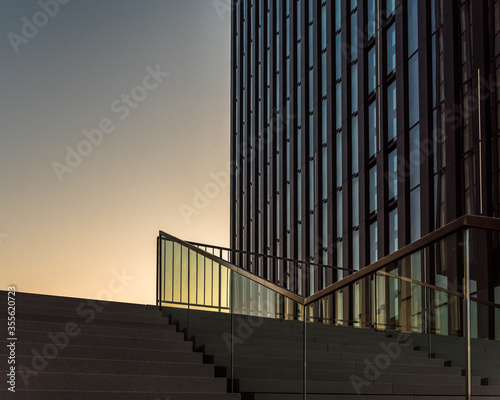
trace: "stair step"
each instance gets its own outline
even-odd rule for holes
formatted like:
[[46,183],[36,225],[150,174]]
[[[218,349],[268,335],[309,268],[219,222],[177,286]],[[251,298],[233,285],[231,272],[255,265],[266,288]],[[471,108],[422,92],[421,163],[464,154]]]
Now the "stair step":
[[[132,375],[153,375],[172,376],[177,374],[179,376],[201,376],[205,377],[214,376],[214,366],[209,364],[195,363],[171,362],[165,361],[134,361],[130,360],[90,358],[85,359],[79,358],[72,358],[59,356],[48,361],[43,371],[48,372],[75,372],[93,374],[102,374],[111,371],[115,374]],[[32,369],[33,356],[17,356],[16,361],[17,365],[23,365]]]
[[[91,388],[95,391],[112,391],[135,392],[159,391],[167,389],[171,393],[186,393],[190,392],[215,393],[225,393],[227,386],[227,380],[222,378],[206,377],[161,376],[157,375],[127,375],[126,377],[118,374],[94,374],[72,373],[62,373],[42,372],[35,376],[29,376],[29,388],[41,390],[67,390],[76,391],[85,390]],[[19,373],[19,381],[22,382],[22,374]]]

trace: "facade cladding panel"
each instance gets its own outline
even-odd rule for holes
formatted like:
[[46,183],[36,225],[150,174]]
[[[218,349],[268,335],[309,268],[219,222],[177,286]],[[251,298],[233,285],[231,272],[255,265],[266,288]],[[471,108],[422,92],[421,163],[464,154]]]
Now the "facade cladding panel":
[[[232,3],[232,133],[231,246],[236,249],[357,270],[465,214],[473,214],[500,217],[500,0],[327,0],[239,0]],[[250,256],[242,256],[236,260],[238,265],[303,295],[309,295],[343,277],[344,272],[334,269],[319,273],[302,266],[296,275],[289,270],[297,266],[281,262],[259,262]]]

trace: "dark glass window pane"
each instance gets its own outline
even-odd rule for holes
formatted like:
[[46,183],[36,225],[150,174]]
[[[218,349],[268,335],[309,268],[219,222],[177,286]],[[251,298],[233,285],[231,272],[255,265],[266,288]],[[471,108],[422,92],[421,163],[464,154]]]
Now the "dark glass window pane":
[[343,216],[342,203],[342,190],[338,191],[337,192],[337,200],[336,225],[337,237],[342,237],[342,220]]
[[409,126],[413,126],[419,119],[419,88],[418,65],[418,52],[409,61],[408,67],[409,69],[408,96],[409,102]]
[[386,16],[388,16],[392,15],[395,11],[395,0],[386,0]]
[[314,76],[312,68],[309,72],[309,83],[308,81],[309,87],[309,112],[312,112],[314,109],[315,104],[314,93]]
[[352,179],[352,226],[355,227],[359,226],[359,177],[356,177]]
[[368,8],[368,24],[367,29],[368,39],[370,39],[375,36],[376,22],[376,0],[367,0]]
[[351,9],[350,7],[351,11],[355,9],[357,6],[357,2],[358,4],[357,0],[352,0],[350,1]]
[[395,209],[389,213],[389,253],[392,253],[398,249],[398,213],[397,209]]
[[309,46],[308,44],[309,50],[309,64],[308,62],[309,67],[312,67],[314,62],[314,52],[313,37],[314,39],[313,32],[313,25],[310,25],[309,28],[308,39],[309,37]]
[[397,135],[397,122],[396,109],[397,105],[396,92],[396,80],[387,88],[387,113],[388,133],[387,137],[388,141],[395,139]]
[[342,49],[341,34],[337,34],[336,36],[335,49],[335,62],[336,80],[342,79],[341,78],[341,66],[342,68],[341,61]]
[[375,263],[378,259],[378,230],[377,223],[376,221],[370,225],[370,263]]
[[[418,48],[418,7],[417,0],[408,0],[408,56],[412,55]],[[409,74],[410,78],[413,75]]]
[[420,138],[419,125],[416,125],[409,133],[409,155],[410,177],[410,189],[412,189],[420,184]]
[[355,61],[357,59],[358,55],[358,46],[357,39],[358,41],[357,28],[357,12],[356,12],[351,15],[351,61]]
[[341,188],[342,184],[342,133],[337,131],[336,136],[336,186]]
[[351,80],[352,78],[351,85],[351,112],[353,113],[357,112],[358,108],[358,66],[359,65],[355,64],[351,66]]
[[352,118],[352,133],[351,137],[352,141],[352,173],[353,175],[358,173],[359,171],[359,141],[358,122],[358,118],[357,116]]
[[376,211],[377,209],[377,167],[375,166],[369,170],[369,212],[371,213]]
[[397,151],[395,148],[388,156],[388,172],[387,176],[388,184],[388,195],[390,200],[397,198]]
[[335,30],[337,31],[341,29],[341,17],[342,19],[341,10],[341,4],[342,0],[334,0],[335,2]]
[[420,187],[415,188],[410,194],[410,238],[411,242],[415,241],[421,237],[421,227],[420,223],[421,217],[420,219],[421,214],[420,203]]
[[376,89],[377,72],[376,71],[376,47],[374,46],[369,50],[368,55],[368,92],[371,93]]
[[342,268],[343,264],[343,242],[341,241],[337,243],[337,266]]
[[340,81],[336,86],[336,130],[337,130],[341,129],[342,125],[342,84]]
[[328,164],[327,147],[323,147],[322,150],[322,199],[327,199],[328,195],[328,186],[327,182],[328,178]]
[[324,53],[322,53],[322,77],[321,75],[322,96],[327,96],[327,57],[326,52]]
[[322,140],[322,144],[326,144],[327,142],[328,131],[327,128],[327,115],[328,117],[327,108],[327,100],[323,98],[322,105],[322,121],[321,126],[322,136],[321,134]]
[[369,143],[369,157],[373,157],[376,153],[377,145],[377,116],[376,101],[373,101],[369,106],[368,110],[369,116],[368,120],[369,124],[369,139],[368,137]]
[[353,232],[353,269],[355,270],[359,270],[360,265],[359,264],[360,257],[359,244],[359,230],[357,230]]
[[322,43],[321,47],[322,49],[326,49],[327,43],[327,38],[326,40],[327,32],[326,34],[327,29],[326,24],[326,5],[323,5],[321,9],[321,43]]
[[387,30],[386,34],[387,54],[387,74],[388,74],[395,70],[396,64],[396,35],[395,24],[393,23]]

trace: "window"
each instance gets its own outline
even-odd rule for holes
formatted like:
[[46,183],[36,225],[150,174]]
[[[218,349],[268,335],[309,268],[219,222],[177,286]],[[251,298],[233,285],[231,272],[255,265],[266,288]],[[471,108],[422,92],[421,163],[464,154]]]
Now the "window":
[[358,66],[359,65],[355,64],[351,66],[351,112],[355,114],[358,110]]
[[336,130],[338,130],[342,128],[342,84],[340,81],[336,86]]
[[408,56],[411,56],[418,48],[418,7],[417,0],[408,0]]
[[335,38],[335,62],[336,80],[342,79],[341,78],[341,73],[342,63],[341,61],[342,49],[341,34],[337,34]]
[[370,225],[370,258],[369,262],[372,263],[376,262],[378,259],[378,232],[377,221],[376,221]]
[[415,188],[410,194],[410,238],[411,242],[415,241],[421,237],[421,227],[420,222],[421,224],[420,218],[421,214],[420,203],[421,205],[420,196],[420,187]]
[[370,39],[375,36],[376,22],[376,1],[374,0],[368,0],[367,2],[368,14],[368,24],[367,29],[368,39]]
[[387,52],[387,74],[391,73],[395,70],[396,64],[396,35],[395,24],[393,23],[387,30],[386,34]]
[[358,46],[357,39],[358,41],[357,28],[357,12],[354,12],[351,16],[351,62],[357,60],[358,56]]
[[409,117],[409,125],[410,127],[419,121],[419,92],[418,61],[418,54],[416,54],[409,60],[408,67],[409,71],[408,72],[409,79],[408,80]]
[[353,241],[352,250],[353,248],[353,267],[351,267],[355,270],[359,270],[360,265],[359,263],[360,259],[359,242],[359,230],[355,230],[357,231],[353,231],[352,237]]
[[388,184],[388,192],[389,200],[396,199],[397,197],[397,151],[395,148],[388,156],[388,172],[387,176]]
[[356,227],[359,226],[359,177],[354,177],[352,180],[352,227]]
[[377,167],[375,166],[369,170],[369,213],[376,212],[377,208]]
[[386,0],[386,16],[388,17],[392,15],[395,11],[395,0]]
[[368,108],[368,118],[369,126],[368,133],[369,151],[368,156],[371,157],[376,154],[377,144],[377,120],[376,115],[377,111],[376,106],[376,101],[373,101]]
[[374,46],[369,50],[368,55],[368,93],[371,93],[375,91],[376,87],[377,74],[376,69],[376,47]]
[[343,226],[342,222],[343,220],[342,199],[342,190],[338,190],[337,193],[337,199],[336,225],[337,237],[341,239],[343,232]]
[[353,175],[358,173],[359,171],[359,155],[358,134],[359,136],[358,129],[358,118],[357,116],[352,118],[352,173]]
[[341,1],[339,0],[335,0],[335,31],[337,31],[341,29]]
[[410,186],[410,190],[414,188],[420,184],[420,145],[419,124],[409,131],[409,154]]
[[336,136],[336,186],[341,188],[342,184],[342,133],[337,131]]
[[387,140],[390,141],[396,138],[397,134],[397,120],[396,109],[397,105],[396,92],[396,80],[387,88],[387,113],[388,133]]
[[393,253],[394,251],[398,250],[398,212],[396,208],[389,213],[389,253]]

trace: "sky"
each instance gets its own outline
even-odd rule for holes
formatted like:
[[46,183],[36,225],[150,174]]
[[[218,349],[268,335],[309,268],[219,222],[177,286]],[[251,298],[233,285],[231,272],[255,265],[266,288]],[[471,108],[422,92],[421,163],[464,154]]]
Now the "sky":
[[150,304],[155,302],[156,238],[160,229],[182,239],[227,246],[229,241],[229,185],[228,181],[230,97],[230,15],[222,0],[1,0],[0,10],[0,291],[16,284],[17,291]]

